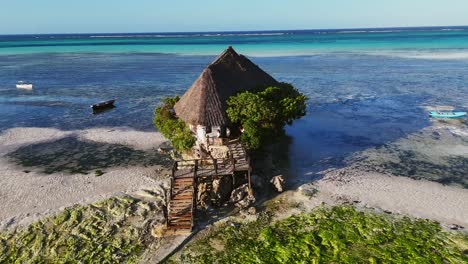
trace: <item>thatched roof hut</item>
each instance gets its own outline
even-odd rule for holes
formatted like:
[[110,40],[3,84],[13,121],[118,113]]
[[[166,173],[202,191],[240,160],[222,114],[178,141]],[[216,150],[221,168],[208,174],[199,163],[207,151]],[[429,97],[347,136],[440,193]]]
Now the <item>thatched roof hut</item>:
[[226,115],[227,105],[227,99],[241,91],[250,90],[262,86],[271,86],[279,84],[276,80],[244,56],[236,53],[232,47],[229,47],[210,64],[207,67],[174,107],[177,116],[185,122],[192,125],[199,125],[208,127],[213,126],[224,126],[230,124]]

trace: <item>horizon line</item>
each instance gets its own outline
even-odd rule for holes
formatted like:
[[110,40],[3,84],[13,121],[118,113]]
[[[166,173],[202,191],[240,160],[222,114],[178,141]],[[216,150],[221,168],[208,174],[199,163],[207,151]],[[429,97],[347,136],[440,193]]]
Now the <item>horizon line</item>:
[[258,30],[243,30],[211,31],[166,31],[156,32],[158,31],[150,32],[96,32],[79,32],[71,33],[73,32],[63,33],[24,33],[4,34],[0,34],[0,36],[18,36],[41,35],[79,35],[102,34],[167,34],[184,34],[207,33],[233,33],[256,32],[274,32],[297,31],[297,32],[304,31],[341,31],[364,30],[377,30],[400,29],[405,29],[409,30],[414,29],[424,29],[437,28],[441,29],[460,28],[468,28],[468,25],[450,25],[445,26],[407,26],[385,27],[367,27],[345,28],[336,28],[306,29],[280,29]]

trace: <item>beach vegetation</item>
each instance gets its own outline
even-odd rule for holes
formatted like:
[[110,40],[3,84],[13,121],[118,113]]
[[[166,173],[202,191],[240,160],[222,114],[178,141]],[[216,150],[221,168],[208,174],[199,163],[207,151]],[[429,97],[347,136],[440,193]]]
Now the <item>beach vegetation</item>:
[[305,115],[306,113],[306,96],[301,93],[291,85],[286,83],[281,83],[280,85],[273,87],[242,92],[228,99],[228,105],[227,114],[232,123],[238,124],[244,129],[240,139],[252,150],[260,149],[264,145],[272,142],[276,139],[285,135],[284,129],[285,125],[291,125],[293,121]]
[[181,120],[175,116],[173,109],[175,104],[180,98],[177,96],[173,97],[168,97],[163,100],[163,104],[155,109],[154,124],[157,130],[162,133],[163,136],[170,140],[174,149],[179,152],[183,152],[191,149],[195,143],[195,139],[193,135],[187,125]]
[[9,232],[0,232],[0,263],[138,263],[140,256],[147,247],[150,236],[148,231],[149,219],[154,218],[157,211],[153,208],[152,204],[135,198],[126,196],[112,198],[86,206],[76,206],[66,209],[55,216],[46,218],[23,229],[19,229]]
[[308,213],[304,213],[274,222],[269,214],[262,214],[257,221],[243,223],[231,221],[215,226],[212,231],[202,238],[190,244],[181,252],[175,255],[169,261],[173,263],[466,263],[468,259],[468,235],[464,233],[452,233],[443,231],[439,223],[433,221],[359,211],[351,206],[342,206],[328,207],[322,206]]

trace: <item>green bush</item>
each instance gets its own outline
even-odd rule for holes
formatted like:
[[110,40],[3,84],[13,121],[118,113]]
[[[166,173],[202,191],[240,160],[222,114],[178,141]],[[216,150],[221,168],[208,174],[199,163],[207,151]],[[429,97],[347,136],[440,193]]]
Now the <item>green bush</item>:
[[181,152],[191,149],[195,143],[195,139],[190,130],[184,122],[173,115],[172,110],[175,104],[179,99],[178,95],[175,97],[168,97],[163,100],[163,105],[155,109],[154,124],[157,130],[161,132],[166,138],[170,140],[173,146],[176,151]]
[[358,211],[350,206],[338,206],[331,208],[318,208],[310,213],[297,215],[271,224],[271,219],[265,218],[248,223],[228,223],[218,227],[215,231],[188,246],[179,256],[174,256],[170,261],[185,263],[266,263],[270,264],[279,263],[468,263],[468,235],[461,233],[456,234],[443,231],[438,223],[428,220],[393,217],[374,213]]
[[284,126],[292,124],[292,122],[306,114],[306,100],[308,99],[290,84],[283,83],[275,87],[269,87],[256,91],[248,91],[240,93],[237,95],[229,98],[228,103],[227,115],[232,122],[241,125],[244,130],[241,139],[249,148],[255,150],[275,140],[275,137],[284,136]]

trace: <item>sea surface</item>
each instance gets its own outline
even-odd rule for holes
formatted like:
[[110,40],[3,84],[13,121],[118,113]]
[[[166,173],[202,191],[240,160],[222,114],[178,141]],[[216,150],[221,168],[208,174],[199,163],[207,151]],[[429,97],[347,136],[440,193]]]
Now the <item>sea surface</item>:
[[[289,151],[293,171],[299,176],[293,181],[304,182],[320,176],[320,170],[343,166],[357,160],[387,172],[415,178],[426,178],[449,184],[468,186],[468,136],[467,123],[463,121],[434,123],[428,116],[428,110],[438,106],[447,106],[459,110],[468,110],[468,27],[450,27],[446,28],[415,28],[238,32],[47,35],[28,35],[0,36],[0,132],[13,127],[50,127],[67,130],[101,127],[126,127],[147,131],[153,130],[153,112],[162,97],[183,94],[206,66],[229,45],[233,46],[238,52],[246,55],[278,80],[291,83],[308,96],[308,115],[286,130],[293,139]],[[99,115],[92,114],[88,105],[111,98],[116,99],[116,108]],[[32,82],[35,90],[29,91],[15,89],[15,83],[20,80]],[[443,156],[434,156],[434,150],[443,146],[447,149]],[[442,179],[433,173],[437,170],[449,171]],[[437,132],[439,139],[434,139]]]

